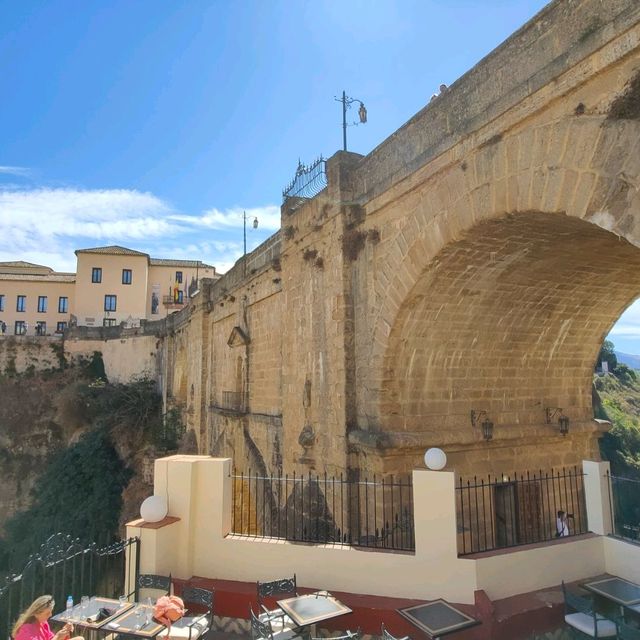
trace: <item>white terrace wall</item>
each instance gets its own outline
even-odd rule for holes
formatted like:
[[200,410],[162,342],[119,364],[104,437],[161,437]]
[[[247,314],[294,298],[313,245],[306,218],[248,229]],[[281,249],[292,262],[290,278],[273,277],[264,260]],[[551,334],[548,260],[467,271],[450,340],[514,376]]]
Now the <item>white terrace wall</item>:
[[[170,516],[180,520],[157,528],[140,527],[140,520],[128,526],[128,535],[141,537],[141,572],[171,574],[176,578],[188,579],[194,576],[252,582],[296,573],[301,586],[358,593],[429,600],[441,597],[453,602],[471,604],[476,590],[483,589],[492,600],[585,578],[615,569],[615,573],[625,577],[625,561],[620,559],[630,545],[598,536],[556,541],[540,546],[523,548],[486,557],[458,558],[456,544],[455,489],[453,472],[413,471],[416,554],[372,551],[332,545],[314,545],[276,540],[266,540],[230,535],[232,503],[231,460],[201,456],[172,456],[155,462],[155,494],[167,496]],[[585,471],[599,481],[609,467],[601,463],[585,463]],[[587,517],[597,519],[603,508],[587,495]],[[586,482],[586,491],[592,491],[593,483]]]

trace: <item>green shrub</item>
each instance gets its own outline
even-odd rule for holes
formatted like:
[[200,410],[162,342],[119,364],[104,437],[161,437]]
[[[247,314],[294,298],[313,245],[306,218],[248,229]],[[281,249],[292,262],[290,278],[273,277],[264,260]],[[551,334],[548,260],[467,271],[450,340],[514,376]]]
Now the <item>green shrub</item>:
[[157,448],[167,450],[173,450],[177,449],[181,439],[185,432],[186,428],[182,421],[181,410],[177,407],[171,409],[165,413],[162,419],[152,433],[152,440]]
[[17,567],[51,535],[58,532],[67,533],[86,542],[94,541],[98,537],[113,536],[117,533],[122,502],[122,492],[129,480],[131,473],[117,454],[107,431],[102,428],[94,428],[52,459],[36,482],[32,491],[33,502],[28,509],[18,513],[8,520],[5,526],[6,533],[3,548],[11,550],[11,565]]

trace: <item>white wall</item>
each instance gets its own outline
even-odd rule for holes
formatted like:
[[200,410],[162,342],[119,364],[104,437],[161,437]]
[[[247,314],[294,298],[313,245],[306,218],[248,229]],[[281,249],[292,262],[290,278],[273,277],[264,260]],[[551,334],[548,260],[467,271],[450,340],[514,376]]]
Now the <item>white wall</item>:
[[[493,600],[595,576],[607,571],[640,582],[640,547],[598,535],[500,551],[482,557],[458,558],[456,543],[455,488],[453,472],[413,471],[413,485],[415,520],[415,553],[385,552],[332,545],[315,545],[270,539],[266,540],[231,535],[232,492],[231,461],[203,456],[173,456],[155,461],[155,494],[168,496],[169,515],[181,518],[178,522],[153,530],[128,527],[128,535],[141,535],[141,572],[170,574],[177,578],[189,579],[192,575],[250,582],[296,573],[301,586],[349,592],[430,600],[442,597],[452,602],[472,604],[475,590],[482,589]],[[586,491],[600,486],[601,467],[588,467],[594,481],[585,483]],[[598,511],[590,494],[587,498],[589,516],[602,519],[602,505]]]

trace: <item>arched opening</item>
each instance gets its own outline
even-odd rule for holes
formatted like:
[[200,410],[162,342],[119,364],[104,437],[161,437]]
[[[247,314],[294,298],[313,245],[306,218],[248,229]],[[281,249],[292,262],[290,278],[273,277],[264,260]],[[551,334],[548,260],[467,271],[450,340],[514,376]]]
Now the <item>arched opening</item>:
[[612,528],[615,535],[635,541],[640,540],[640,440],[640,355],[640,301],[636,301],[620,318],[603,344],[596,362],[593,383],[593,404],[594,418],[609,421],[611,429],[601,438],[600,447],[603,458],[609,462],[612,518]]
[[[443,446],[452,467],[462,474],[501,473],[524,469],[541,469],[578,464],[584,459],[598,459],[598,440],[604,428],[593,421],[592,396],[593,367],[604,338],[619,315],[640,293],[640,250],[625,240],[588,222],[564,215],[530,212],[509,215],[479,223],[458,241],[445,247],[423,272],[404,301],[390,335],[385,353],[380,404],[381,424],[390,441],[397,471],[419,465],[426,446]],[[554,422],[549,423],[547,410],[561,408],[572,423],[568,435],[562,435]],[[492,440],[485,440],[478,423],[472,425],[471,410],[488,416],[494,425]]]

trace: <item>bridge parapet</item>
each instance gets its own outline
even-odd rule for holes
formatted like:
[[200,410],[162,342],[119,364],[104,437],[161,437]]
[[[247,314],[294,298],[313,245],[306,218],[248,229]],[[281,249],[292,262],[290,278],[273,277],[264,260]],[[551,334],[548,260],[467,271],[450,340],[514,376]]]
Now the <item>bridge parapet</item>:
[[[636,0],[557,0],[551,3],[459,79],[446,91],[416,114],[405,124],[359,162],[354,178],[353,197],[362,203],[373,199],[470,135],[491,124],[497,118],[539,90],[546,88],[548,101],[565,93],[571,87],[559,82],[549,90],[549,86],[562,74],[637,24],[640,19],[640,6]],[[494,131],[485,134],[487,139],[504,132]],[[584,76],[576,76],[574,83],[584,82]]]

